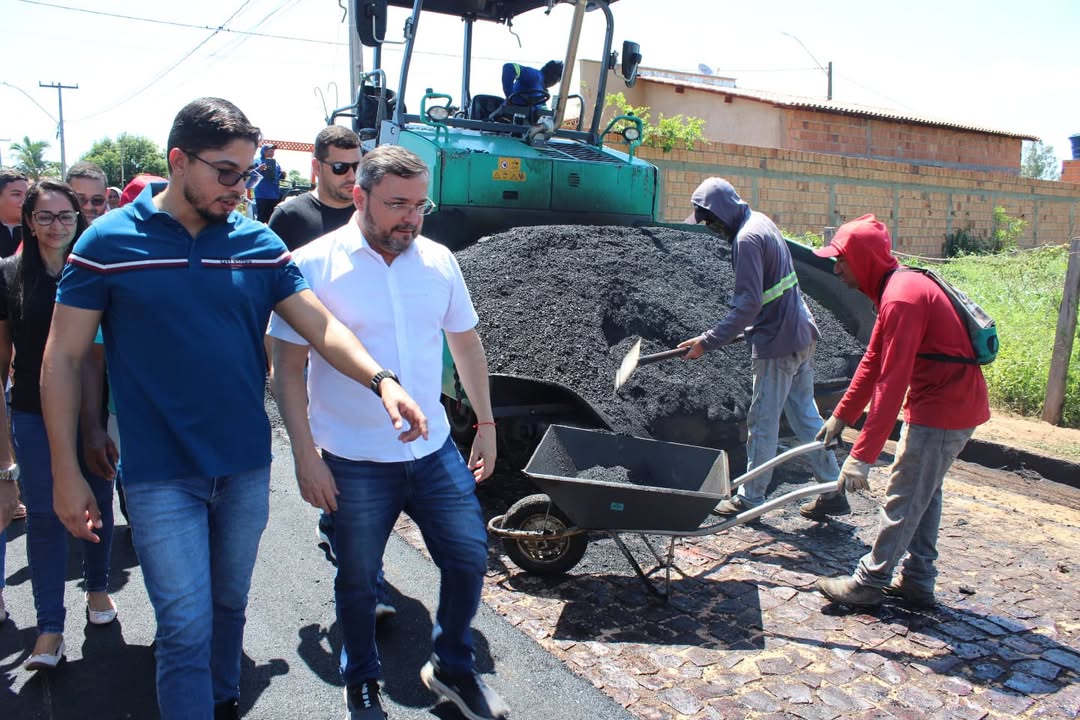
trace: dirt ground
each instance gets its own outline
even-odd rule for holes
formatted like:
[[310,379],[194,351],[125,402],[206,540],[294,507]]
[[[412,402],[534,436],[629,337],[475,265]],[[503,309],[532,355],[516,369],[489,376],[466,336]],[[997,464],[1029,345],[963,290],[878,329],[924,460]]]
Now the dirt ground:
[[979,439],[1028,450],[1035,453],[1080,463],[1080,430],[1057,427],[1036,419],[1023,417],[1002,411],[994,410],[990,421],[977,429],[974,436]]

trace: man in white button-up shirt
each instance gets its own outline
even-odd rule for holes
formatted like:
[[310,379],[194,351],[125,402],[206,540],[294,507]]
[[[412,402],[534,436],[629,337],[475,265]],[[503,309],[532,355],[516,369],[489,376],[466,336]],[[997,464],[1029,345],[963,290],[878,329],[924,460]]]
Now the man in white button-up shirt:
[[[496,459],[495,427],[490,404],[486,355],[475,328],[478,318],[456,260],[447,248],[419,235],[425,216],[435,208],[427,197],[429,170],[418,156],[399,146],[382,146],[363,157],[354,191],[355,221],[302,247],[293,257],[311,287],[332,314],[353,331],[383,367],[390,369],[428,417],[429,438],[404,445],[388,430],[378,394],[381,377],[373,379],[373,393],[349,381],[313,352],[305,386],[304,367],[309,358],[309,345],[278,316],[272,317],[269,334],[281,342],[273,343],[274,389],[291,441],[299,488],[308,503],[335,514],[338,569],[335,584],[336,611],[344,636],[341,662],[349,718],[379,720],[385,717],[379,699],[380,664],[374,636],[377,575],[386,541],[400,512],[406,511],[420,528],[441,576],[440,602],[433,632],[434,653],[420,674],[427,687],[455,703],[470,718],[500,718],[509,712],[500,698],[478,678],[474,664],[471,623],[478,607],[487,557],[486,531],[473,485],[490,476]],[[479,422],[467,465],[449,435],[449,424],[440,403],[444,336]]]

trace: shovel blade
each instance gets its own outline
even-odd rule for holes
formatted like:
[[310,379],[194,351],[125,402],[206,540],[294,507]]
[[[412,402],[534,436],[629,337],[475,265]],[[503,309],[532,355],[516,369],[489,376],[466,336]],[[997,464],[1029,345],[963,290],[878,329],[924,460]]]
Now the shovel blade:
[[641,340],[639,337],[621,361],[620,366],[616,374],[614,385],[614,390],[617,391],[629,378],[633,373],[637,367],[641,348]]

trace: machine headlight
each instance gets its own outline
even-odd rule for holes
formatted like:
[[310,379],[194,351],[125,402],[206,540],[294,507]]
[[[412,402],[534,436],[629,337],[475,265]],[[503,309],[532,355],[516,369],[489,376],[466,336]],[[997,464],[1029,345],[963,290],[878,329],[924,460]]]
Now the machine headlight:
[[434,106],[427,111],[428,118],[434,122],[443,122],[449,117],[450,113],[449,108],[442,106]]
[[622,132],[624,139],[629,142],[635,142],[640,139],[640,132],[636,126],[631,125],[625,128]]

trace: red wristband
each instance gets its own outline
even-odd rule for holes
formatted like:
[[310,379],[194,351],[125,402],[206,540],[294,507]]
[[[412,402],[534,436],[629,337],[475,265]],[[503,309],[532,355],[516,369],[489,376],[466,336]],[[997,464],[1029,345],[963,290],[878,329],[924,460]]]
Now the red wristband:
[[496,423],[492,421],[493,422],[477,422],[479,423],[472,425],[473,429],[477,429],[481,426],[485,425],[489,425],[495,427]]

